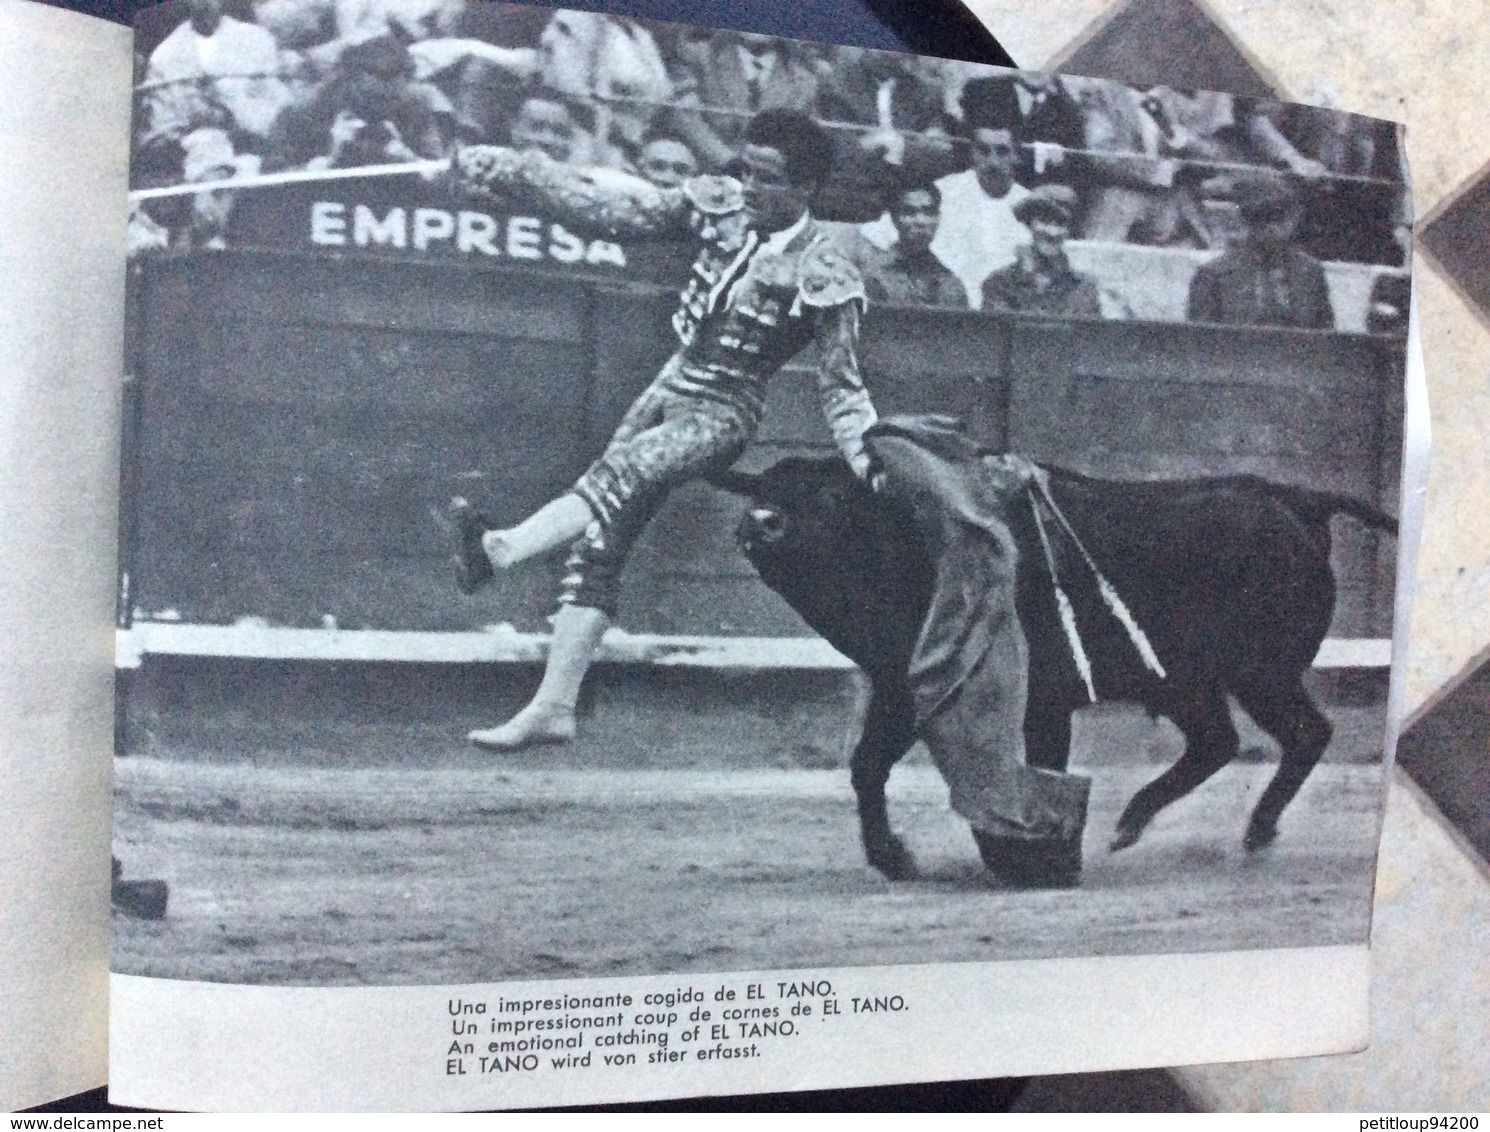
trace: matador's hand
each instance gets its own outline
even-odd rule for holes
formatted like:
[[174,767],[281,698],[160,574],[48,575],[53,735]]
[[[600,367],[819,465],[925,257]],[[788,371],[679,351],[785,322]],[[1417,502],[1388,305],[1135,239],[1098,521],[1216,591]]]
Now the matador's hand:
[[984,456],[982,462],[987,474],[998,489],[1006,491],[1018,490],[1035,483],[1048,487],[1049,481],[1048,473],[1026,457],[1013,453]]
[[504,180],[509,180],[520,164],[523,156],[508,147],[484,145],[458,147],[451,161],[449,177],[452,189],[465,194],[490,196],[499,194]]
[[881,494],[887,486],[887,478],[884,468],[877,459],[865,451],[859,459],[850,461],[850,466],[856,477],[876,494]]

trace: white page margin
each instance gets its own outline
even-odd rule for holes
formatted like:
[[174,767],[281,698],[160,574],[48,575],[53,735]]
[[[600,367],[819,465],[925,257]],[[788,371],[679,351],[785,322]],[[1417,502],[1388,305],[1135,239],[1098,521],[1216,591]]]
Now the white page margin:
[[0,791],[0,1110],[29,1106],[96,1086],[107,1076],[110,784],[113,741],[113,620],[131,56],[131,32],[104,21],[20,0],[0,0],[0,268],[6,291],[0,323]]

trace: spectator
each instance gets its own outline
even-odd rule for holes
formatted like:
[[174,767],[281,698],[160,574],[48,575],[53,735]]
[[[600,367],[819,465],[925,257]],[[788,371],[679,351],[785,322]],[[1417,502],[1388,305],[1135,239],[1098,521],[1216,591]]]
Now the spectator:
[[947,113],[942,60],[840,46],[832,70],[820,87],[818,108],[821,119],[910,133],[949,132],[951,123]]
[[972,309],[981,308],[983,280],[1015,260],[1016,249],[1029,241],[1029,232],[1014,215],[1013,209],[1030,191],[1014,181],[1017,155],[1013,132],[985,98],[966,99],[966,91],[993,80],[974,79],[965,88],[965,125],[970,141],[972,168],[943,177],[936,182],[941,195],[941,219],[930,249],[963,283]]
[[[1372,333],[1401,335],[1407,332],[1409,319],[1411,296],[1411,274],[1404,271],[1385,271],[1377,273],[1368,296],[1367,330]],[[1404,192],[1399,198],[1393,235],[1404,265],[1411,265],[1412,236],[1406,196]]]
[[1143,105],[1161,131],[1161,152],[1189,162],[1177,173],[1173,212],[1150,231],[1135,229],[1132,237],[1142,242],[1207,247],[1225,243],[1206,223],[1200,189],[1211,172],[1206,163],[1256,164],[1280,169],[1307,186],[1306,218],[1297,240],[1327,258],[1390,259],[1391,244],[1370,234],[1385,231],[1382,221],[1392,193],[1377,186],[1330,182],[1330,174],[1370,173],[1376,153],[1376,137],[1368,121],[1328,111],[1263,102],[1255,104],[1214,92],[1183,93],[1160,85],[1147,92]]
[[1246,113],[1246,132],[1257,153],[1267,161],[1288,171],[1301,180],[1312,181],[1327,176],[1332,169],[1323,161],[1303,151],[1289,136],[1290,124],[1295,131],[1304,126],[1314,142],[1320,143],[1327,149],[1333,149],[1338,138],[1327,128],[1323,131],[1307,128],[1322,121],[1325,116],[1310,108],[1298,108],[1311,111],[1306,115],[1292,115],[1288,108],[1279,103],[1265,102],[1249,108]]
[[581,153],[583,136],[567,103],[557,98],[544,95],[536,95],[525,99],[519,108],[510,130],[510,143],[513,149],[539,149],[558,162],[582,161],[586,155]]
[[[700,163],[687,142],[665,128],[654,127],[646,137],[636,163],[636,174],[662,189],[676,188],[700,172]],[[649,239],[628,244],[625,251],[628,269],[632,277],[667,284],[687,276],[697,252],[696,245],[690,238],[673,239]]]
[[333,0],[337,38],[346,41],[355,41],[385,33],[392,33],[406,42],[454,36],[459,28],[467,0]]
[[965,123],[1001,124],[1010,128],[1017,146],[1016,178],[1027,187],[1056,177],[1055,170],[1064,164],[1067,149],[1078,149],[1084,144],[1084,116],[1080,105],[1056,76],[1022,72],[1012,72],[996,77],[983,76],[969,80],[963,87],[960,100]]
[[1024,72],[1015,76],[1014,90],[1018,113],[1018,123],[1015,127],[1016,143],[1028,148],[1025,166],[1021,166],[1021,182],[1030,187],[1062,176],[1071,177],[1068,169],[1064,174],[1056,172],[1066,163],[1066,151],[1083,148],[1085,138],[1085,117],[1079,104],[1058,76]]
[[333,0],[253,0],[253,23],[269,32],[282,52],[299,52],[328,43],[336,37],[336,5]]
[[898,187],[887,205],[897,239],[888,250],[869,256],[865,264],[866,290],[871,301],[963,309],[968,306],[965,287],[931,251],[931,241],[937,230],[941,209],[941,195],[935,184],[929,181],[920,183],[908,182]]
[[448,37],[409,42],[407,50],[414,61],[414,77],[423,82],[465,65],[475,59],[499,68],[526,83],[534,75],[537,64],[537,53],[530,49],[500,47],[476,38]]
[[[147,251],[225,248],[234,195],[229,189],[212,189],[195,193],[131,203],[126,238],[130,257]],[[256,174],[260,168],[259,156],[235,154],[229,135],[221,128],[203,127],[189,133],[177,143],[157,151],[163,165],[168,159],[172,167],[168,178],[144,170],[141,181],[146,185],[200,184]]]
[[226,16],[221,0],[189,0],[188,18],[162,41],[149,58],[144,84],[142,151],[177,143],[188,134],[203,127],[231,131],[238,149],[261,153],[276,117],[290,101],[290,93],[279,77],[279,53],[274,38],[264,29]]
[[[840,145],[832,183],[820,203],[825,213],[843,220],[874,216],[882,203],[906,178],[906,170],[918,180],[931,180],[957,168],[952,137],[953,119],[947,109],[946,71],[943,60],[843,47],[837,49],[836,63],[818,93],[819,118],[863,128],[845,136],[857,138],[857,145]],[[896,238],[889,216],[883,215],[870,239],[883,248]]]
[[624,169],[634,158],[658,107],[672,96],[672,84],[660,52],[648,29],[633,20],[587,12],[562,11],[555,13],[540,37],[538,56],[539,75],[543,87],[575,99],[581,99],[595,106],[594,149],[588,161]]
[[409,45],[416,62],[416,77],[436,83],[455,106],[458,135],[463,144],[504,144],[523,98],[529,94],[539,66],[539,40],[553,17],[552,10],[534,6],[473,0],[467,3],[451,38],[425,40]]
[[1296,239],[1299,245],[1320,259],[1397,264],[1400,250],[1390,237],[1397,187],[1400,170],[1395,127],[1388,123],[1310,106],[1286,106],[1272,102],[1259,104],[1253,112],[1248,127],[1257,149],[1268,162],[1292,172],[1304,182],[1304,216]]
[[1190,321],[1235,325],[1265,325],[1320,329],[1333,328],[1334,319],[1324,272],[1319,262],[1292,244],[1303,211],[1294,187],[1282,175],[1264,170],[1232,178],[1231,194],[1243,222],[1241,235],[1218,258],[1199,267],[1190,285],[1186,315]]
[[561,11],[554,14],[539,38],[539,64],[542,85],[575,98],[622,98],[661,102],[669,97],[672,85],[654,39],[644,27],[632,20],[579,11]]
[[531,91],[539,66],[539,37],[552,18],[551,10],[518,4],[494,3],[477,0],[466,4],[451,34],[411,42],[408,49],[415,62],[415,79],[436,84],[454,106],[457,134],[462,144],[506,144],[521,102]]
[[[472,53],[472,45],[463,43],[468,0],[254,0],[256,21],[273,33],[281,49],[284,74],[301,99],[308,98],[315,87],[331,76],[344,49],[386,33],[419,52],[416,56],[417,79],[423,80],[438,72],[444,81],[455,63]],[[478,0],[478,8],[500,8],[506,5],[490,5]]]
[[414,61],[414,79],[433,83],[447,96],[454,108],[457,135],[463,144],[498,144],[506,141],[521,102],[529,90],[538,64],[536,49],[505,47],[472,36],[422,40],[410,44],[408,50]]
[[637,169],[640,175],[662,189],[676,187],[700,172],[700,162],[685,140],[673,133],[653,130],[644,141],[637,162]]
[[1253,163],[1257,158],[1238,119],[1235,99],[1229,94],[1214,92],[1182,92],[1163,85],[1151,88],[1143,97],[1140,105],[1158,132],[1158,154],[1181,162],[1173,171],[1174,192],[1163,199],[1163,205],[1138,218],[1127,235],[1131,241],[1158,246],[1205,248],[1224,246],[1227,233],[1216,226],[1217,215],[1207,207],[1207,186],[1214,183],[1212,163]]
[[148,253],[162,251],[170,246],[170,232],[165,226],[157,222],[145,209],[142,203],[133,200],[129,206],[126,230],[126,250],[128,259],[133,260]]
[[[225,180],[242,175],[252,176],[259,171],[260,159],[253,155],[236,155],[226,133],[217,129],[204,128],[193,132],[183,139],[183,180],[188,183],[202,183]],[[177,246],[186,248],[221,250],[227,247],[227,233],[233,205],[233,192],[225,188],[199,192],[192,197],[188,221],[177,237]]]
[[819,91],[829,65],[813,53],[813,47],[758,34],[712,32],[699,35],[686,32],[681,35],[674,55],[680,71],[675,76],[675,106],[668,117],[709,169],[720,169],[734,157],[746,124],[753,115],[766,109],[788,109],[815,116]]
[[1167,246],[1173,243],[1179,215],[1174,184],[1175,160],[1160,156],[1161,130],[1142,104],[1142,95],[1131,87],[1107,80],[1067,78],[1066,83],[1082,109],[1084,134],[1082,166],[1093,184],[1081,230],[1084,239],[1108,242],[1140,242]]
[[478,39],[503,48],[536,50],[543,32],[552,21],[553,9],[523,4],[495,3],[478,0],[467,3],[454,33],[457,37]]
[[1142,105],[1160,130],[1163,152],[1185,159],[1206,162],[1247,160],[1250,156],[1237,124],[1235,100],[1230,94],[1215,92],[1183,92],[1161,84],[1152,88],[1144,95]]
[[1095,281],[1073,270],[1064,248],[1072,233],[1078,195],[1067,186],[1052,183],[1039,186],[1013,207],[1014,217],[1029,228],[1031,241],[1017,250],[1016,262],[988,276],[982,287],[984,309],[1064,317],[1102,317],[1101,298]]
[[413,80],[413,60],[404,45],[392,34],[382,33],[354,42],[343,50],[330,78],[304,101],[285,108],[275,124],[267,168],[337,168],[442,157],[449,151],[454,129],[452,105],[436,87]]
[[860,149],[876,155],[890,166],[912,166],[922,175],[940,165],[939,174],[951,170],[953,120],[947,109],[946,74],[943,60],[839,47],[837,61],[819,92],[818,113],[823,120],[872,127],[860,137]]

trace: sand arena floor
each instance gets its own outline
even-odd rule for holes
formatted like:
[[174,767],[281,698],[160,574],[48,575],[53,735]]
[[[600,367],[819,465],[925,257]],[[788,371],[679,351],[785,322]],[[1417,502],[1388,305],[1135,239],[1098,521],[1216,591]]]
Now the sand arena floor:
[[914,760],[895,769],[889,789],[892,818],[922,866],[921,879],[891,883],[864,864],[847,770],[709,766],[635,770],[557,765],[532,756],[514,764],[344,769],[178,761],[138,756],[117,760],[116,850],[130,877],[159,876],[171,882],[170,913],[159,923],[116,917],[115,970],[130,974],[244,983],[337,985],[457,982],[1335,944],[1362,941],[1368,931],[1381,775],[1379,765],[1321,764],[1285,814],[1278,843],[1255,856],[1241,850],[1244,823],[1274,764],[1235,763],[1159,817],[1139,845],[1112,855],[1104,848],[1123,803],[1161,766],[1110,766],[1095,772],[1083,884],[1076,891],[1003,891],[982,869],[966,825],[947,808],[945,788],[932,766]]

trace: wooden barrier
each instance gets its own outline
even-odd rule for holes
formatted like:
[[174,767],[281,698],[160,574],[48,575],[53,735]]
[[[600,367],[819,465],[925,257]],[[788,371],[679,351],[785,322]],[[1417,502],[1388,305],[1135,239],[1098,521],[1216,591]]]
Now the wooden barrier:
[[[553,560],[520,566],[474,599],[456,595],[432,510],[456,493],[472,497],[500,523],[515,520],[572,483],[671,349],[672,294],[657,286],[604,284],[489,265],[243,251],[150,260],[135,278],[136,325],[150,328],[131,348],[135,426],[126,460],[125,562],[130,607],[146,619],[385,630],[468,630],[504,622],[532,632],[550,611],[559,564]],[[1240,471],[1345,492],[1394,510],[1401,415],[1399,342],[1350,335],[1160,324],[1031,322],[975,314],[875,307],[864,321],[863,366],[880,413],[935,411],[960,414],[989,442],[1093,474],[1144,478]],[[636,633],[779,636],[806,632],[791,610],[761,585],[732,544],[740,503],[702,484],[680,490],[641,543],[628,572],[621,623]],[[1335,562],[1342,592],[1332,637],[1376,637],[1389,632],[1392,544],[1337,521]],[[744,464],[760,468],[785,452],[830,450],[811,372],[816,359],[805,354],[774,382],[761,435]]]

